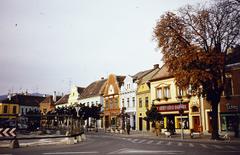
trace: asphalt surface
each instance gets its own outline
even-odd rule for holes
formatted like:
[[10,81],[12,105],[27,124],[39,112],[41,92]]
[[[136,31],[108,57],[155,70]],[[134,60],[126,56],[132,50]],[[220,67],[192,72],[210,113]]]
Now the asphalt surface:
[[222,155],[229,154],[234,155],[240,154],[240,148],[239,144],[225,143],[214,143],[198,142],[176,141],[152,138],[142,137],[118,136],[109,134],[99,133],[89,133],[87,136],[87,141],[84,141],[77,144],[69,145],[62,145],[64,144],[55,145],[37,146],[20,148],[14,149],[4,148],[0,148],[0,155],[62,155],[77,155],[88,154],[113,155],[121,154],[126,155],[136,155],[140,154],[147,155],[152,155],[156,154],[161,155],[175,154],[192,155]]

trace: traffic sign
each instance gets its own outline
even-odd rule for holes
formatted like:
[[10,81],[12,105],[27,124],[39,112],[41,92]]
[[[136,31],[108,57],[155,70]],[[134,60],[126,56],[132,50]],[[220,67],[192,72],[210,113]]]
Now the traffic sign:
[[15,137],[16,135],[16,128],[0,128],[0,137]]

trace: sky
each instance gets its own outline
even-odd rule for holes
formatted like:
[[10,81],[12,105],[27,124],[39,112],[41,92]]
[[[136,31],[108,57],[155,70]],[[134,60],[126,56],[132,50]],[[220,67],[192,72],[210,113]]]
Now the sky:
[[47,94],[51,94],[55,91],[60,94],[69,92],[71,85],[85,87],[94,81],[98,80],[102,77],[106,78],[111,73],[118,75],[133,75],[140,71],[153,68],[154,63],[163,65],[161,52],[157,48],[156,43],[153,39],[153,29],[157,21],[164,12],[169,11],[175,11],[179,8],[187,4],[193,4],[205,2],[203,0],[0,0],[0,95],[6,94],[10,91],[17,93],[27,91],[33,93],[37,92]]

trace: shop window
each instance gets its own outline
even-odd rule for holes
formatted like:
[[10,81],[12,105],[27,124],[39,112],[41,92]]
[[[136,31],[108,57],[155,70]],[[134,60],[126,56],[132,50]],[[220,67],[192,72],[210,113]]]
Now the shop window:
[[139,98],[139,108],[142,108],[142,98]]
[[234,128],[238,125],[240,125],[235,123],[239,122],[239,117],[234,115],[235,114],[230,115],[232,114],[229,115],[224,115],[226,116],[222,115],[221,118],[221,129],[224,131],[234,131]]
[[189,120],[187,116],[182,116],[183,123],[181,123],[181,116],[176,116],[175,119],[175,128],[181,129],[181,125],[183,125],[183,129],[189,129]]
[[4,105],[3,109],[3,113],[8,113],[8,106],[6,105]]
[[199,112],[199,108],[197,106],[193,106],[192,108],[192,112]]

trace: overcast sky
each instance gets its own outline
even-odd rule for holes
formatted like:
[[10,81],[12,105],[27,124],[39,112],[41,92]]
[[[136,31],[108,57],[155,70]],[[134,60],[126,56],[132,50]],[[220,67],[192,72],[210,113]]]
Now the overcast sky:
[[152,41],[153,29],[158,19],[165,11],[174,10],[187,4],[195,4],[204,0],[74,0],[0,0],[0,94],[7,94],[10,89],[16,92],[28,90],[28,92],[36,92],[52,94],[53,91],[68,93],[70,85],[86,86],[92,82],[103,77],[107,78],[108,74],[113,73],[119,75],[133,75],[140,71],[152,68],[153,64],[158,64],[162,65],[160,52],[156,48],[156,43]]

